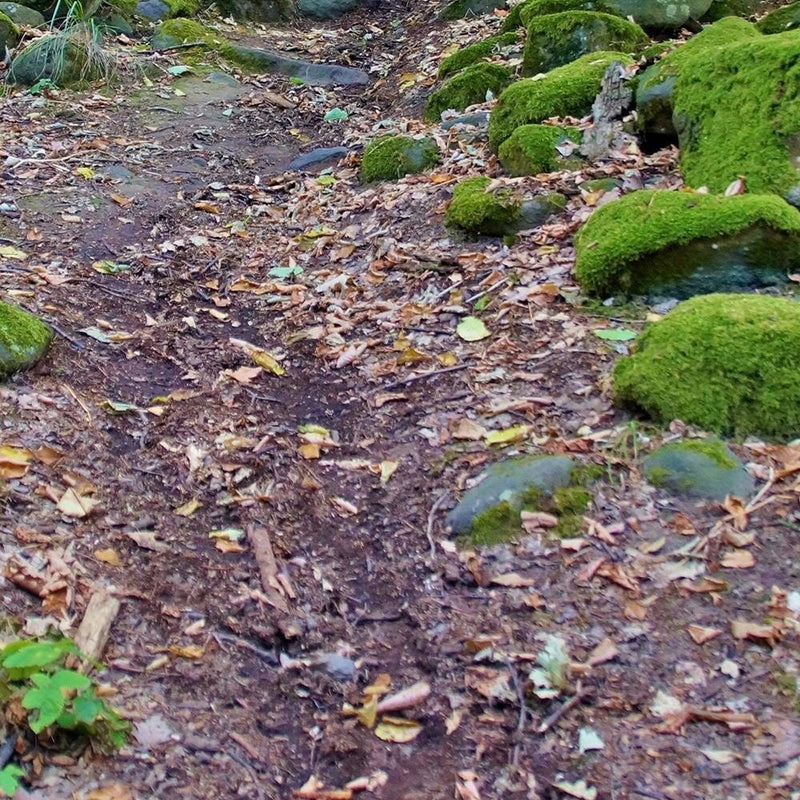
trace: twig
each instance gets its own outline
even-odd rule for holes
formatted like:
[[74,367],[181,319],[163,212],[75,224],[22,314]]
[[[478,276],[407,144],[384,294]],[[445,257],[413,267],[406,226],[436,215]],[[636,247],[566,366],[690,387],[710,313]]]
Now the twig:
[[435,542],[433,538],[433,526],[436,513],[441,506],[449,496],[449,491],[445,490],[437,499],[433,504],[428,514],[426,530],[426,536],[430,546],[430,555],[431,559],[435,559]]
[[512,683],[516,692],[519,705],[519,714],[517,726],[515,733],[515,743],[512,755],[512,766],[516,768],[518,764],[522,739],[524,732],[527,715],[527,708],[521,682],[515,665],[507,658],[505,663],[510,672]]
[[85,346],[83,342],[78,341],[56,324],[50,320],[46,320],[48,326],[53,329],[53,331],[68,342],[69,342],[72,347],[77,350],[83,350]]
[[241,648],[249,650],[257,655],[264,661],[272,666],[278,666],[280,662],[278,658],[271,652],[239,637],[233,635],[220,632],[215,632],[212,637],[221,645],[224,642],[235,645]]
[[583,690],[579,682],[575,694],[542,722],[536,730],[537,733],[544,734],[557,724],[561,718],[592,693],[588,690]]
[[474,366],[471,362],[463,364],[439,369],[415,375],[385,385],[378,391],[388,391],[397,388],[422,380],[440,375],[465,369]]

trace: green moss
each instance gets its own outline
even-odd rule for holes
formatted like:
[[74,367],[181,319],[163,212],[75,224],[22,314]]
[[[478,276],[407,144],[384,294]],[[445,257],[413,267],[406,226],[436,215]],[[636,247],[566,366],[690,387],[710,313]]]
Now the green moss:
[[649,38],[639,26],[618,16],[588,11],[567,11],[560,13],[534,17],[527,25],[527,37],[523,57],[522,74],[528,76],[548,71],[573,61],[586,54],[601,51],[635,52],[649,42]]
[[201,43],[205,46],[198,47],[198,51],[208,48],[222,49],[227,44],[227,40],[216,31],[193,20],[181,17],[165,20],[158,25],[153,35],[152,44],[154,50],[165,49],[187,43]]
[[12,373],[30,366],[39,359],[51,342],[52,331],[36,317],[20,308],[0,301],[0,378],[5,377]]
[[441,14],[441,18],[447,20],[453,20],[465,18],[470,18],[487,14],[491,14],[494,10],[505,6],[505,0],[451,0],[444,9]]
[[581,131],[575,128],[540,125],[524,125],[515,129],[511,136],[503,142],[498,151],[499,160],[506,172],[513,176],[533,175],[551,172],[565,168],[569,162],[555,148],[566,139],[578,145],[583,137]]
[[438,74],[439,78],[444,78],[507,48],[518,44],[520,40],[516,32],[510,32],[488,38],[462,48],[445,58],[440,64]]
[[[199,0],[163,0],[168,7],[173,18],[182,17],[194,17],[200,12],[201,6]],[[134,6],[139,3],[137,1]]]
[[441,87],[430,94],[427,101],[423,117],[426,121],[438,121],[443,111],[450,109],[461,111],[471,105],[484,102],[489,91],[496,96],[511,82],[512,72],[509,68],[490,63],[478,63],[467,68],[444,83]]
[[671,471],[662,467],[654,467],[647,473],[647,481],[653,486],[657,488],[665,488],[668,484],[672,475]]
[[[598,209],[575,236],[577,278],[586,292],[595,296],[633,293],[686,275],[694,266],[691,260],[675,257],[674,248],[699,240],[731,236],[757,227],[771,229],[787,235],[788,256],[800,241],[800,213],[780,198],[768,195],[745,195],[726,197],[686,192],[643,190],[625,196]],[[655,263],[652,256],[666,250],[665,263]]]
[[600,192],[604,193],[612,191],[621,187],[622,183],[620,180],[612,178],[601,178],[585,181],[580,184],[580,189],[585,192],[594,193]]
[[724,442],[714,439],[687,439],[680,442],[670,443],[659,448],[659,452],[668,454],[672,453],[687,452],[696,453],[707,458],[723,469],[735,469],[739,464],[729,456],[727,447]]
[[459,538],[460,543],[489,547],[509,541],[520,534],[521,530],[520,512],[512,507],[510,503],[504,501],[476,515],[467,534]]
[[800,435],[800,304],[795,301],[771,296],[718,294],[696,297],[679,305],[662,320],[652,325],[639,340],[634,355],[619,360],[613,372],[614,397],[618,403],[638,409],[664,425],[676,418],[721,435],[753,435],[783,440]]
[[553,70],[540,79],[531,78],[515,82],[504,91],[490,117],[489,138],[491,146],[495,151],[521,125],[539,123],[551,117],[584,116],[590,113],[592,104],[600,88],[602,78],[610,64],[617,61],[627,65],[632,63],[631,58],[623,53],[611,52],[599,52],[586,55],[571,63]]
[[521,202],[509,189],[500,189],[490,192],[485,191],[492,181],[485,177],[476,177],[461,181],[454,189],[453,196],[446,213],[446,223],[474,234],[501,236],[510,231],[520,218]]
[[0,11],[0,45],[6,47],[10,50],[16,45],[20,37],[20,31],[18,27],[8,15]]
[[545,506],[541,510],[548,511],[558,517],[558,524],[551,532],[559,538],[571,538],[577,536],[581,530],[584,516],[592,498],[592,494],[582,487],[564,487],[554,492],[549,509]]
[[703,18],[703,22],[713,22],[726,17],[742,17],[751,15],[757,12],[760,5],[763,5],[763,0],[714,0],[711,5],[708,11]]
[[362,160],[360,179],[363,183],[386,180],[397,180],[405,175],[419,173],[436,165],[440,160],[440,153],[435,141],[429,138],[416,139],[406,136],[386,135],[372,141],[365,149]]
[[775,10],[765,16],[755,24],[761,33],[766,34],[777,34],[800,27],[800,2],[796,2]]
[[574,10],[593,11],[614,14],[613,8],[599,0],[528,0],[515,6],[508,14],[501,28],[502,31],[509,31],[527,25],[534,17]]
[[[800,135],[800,31],[791,31],[782,34],[763,36],[722,47],[694,52],[687,58],[676,79],[673,105],[675,123],[681,149],[681,170],[687,183],[694,186],[706,186],[712,191],[721,192],[734,180],[743,176],[749,191],[787,194],[800,180],[796,166],[797,142]],[[725,19],[711,27],[735,21]]]

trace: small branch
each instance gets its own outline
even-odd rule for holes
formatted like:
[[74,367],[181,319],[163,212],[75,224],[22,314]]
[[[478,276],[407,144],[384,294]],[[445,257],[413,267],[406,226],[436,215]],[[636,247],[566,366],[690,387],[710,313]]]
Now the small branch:
[[542,734],[546,733],[560,721],[563,716],[564,716],[587,697],[592,693],[588,690],[583,690],[579,682],[575,694],[554,712],[542,722],[536,730],[537,733]]
[[445,490],[437,499],[433,504],[428,514],[426,530],[426,536],[430,546],[430,556],[432,560],[435,559],[435,542],[433,538],[433,526],[436,513],[449,496],[449,491]]
[[527,715],[527,708],[521,682],[515,665],[508,658],[505,663],[510,672],[512,683],[516,692],[519,705],[519,714],[517,726],[514,737],[515,741],[514,749],[512,755],[512,766],[516,768],[518,767],[521,743],[524,733]]
[[462,370],[473,366],[472,362],[464,364],[438,369],[408,377],[383,386],[379,391],[387,391],[407,385],[422,380],[444,374]]

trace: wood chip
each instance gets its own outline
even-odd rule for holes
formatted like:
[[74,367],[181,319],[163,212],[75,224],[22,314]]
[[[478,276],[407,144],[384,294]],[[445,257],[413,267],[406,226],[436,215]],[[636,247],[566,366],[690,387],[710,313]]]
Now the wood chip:
[[87,606],[86,611],[74,639],[77,646],[89,659],[95,661],[99,660],[107,642],[111,627],[120,609],[120,603],[118,599],[101,590],[93,594]]

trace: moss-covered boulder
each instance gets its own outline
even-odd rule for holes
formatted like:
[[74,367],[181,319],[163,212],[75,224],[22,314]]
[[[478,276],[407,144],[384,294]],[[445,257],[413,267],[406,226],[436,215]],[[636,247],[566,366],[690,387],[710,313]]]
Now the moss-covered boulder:
[[651,325],[639,340],[634,354],[618,361],[613,373],[614,397],[619,404],[636,409],[665,425],[676,418],[720,435],[743,437],[750,435],[782,440],[800,436],[800,302],[779,297],[735,294],[714,294],[693,298],[679,305],[662,320]]
[[77,26],[69,32],[49,34],[35,40],[14,57],[9,72],[9,78],[12,82],[25,86],[31,86],[41,80],[48,80],[63,88],[79,88],[106,76],[109,70],[107,59],[98,48],[95,40],[96,30]]
[[224,16],[231,16],[238,20],[268,22],[273,22],[291,19],[295,13],[295,0],[214,0],[214,4]]
[[330,20],[335,19],[347,13],[356,9],[360,4],[360,0],[296,0],[296,7],[299,14],[306,17],[317,20]]
[[584,55],[600,51],[619,51],[632,53],[643,47],[650,40],[641,27],[617,16],[589,11],[569,11],[560,13],[534,17],[527,25],[527,35],[522,64],[522,74],[526,76],[535,75],[572,62]]
[[495,10],[505,8],[506,4],[506,0],[450,0],[441,13],[442,18],[448,20],[452,20],[479,16],[493,13]]
[[776,34],[795,29],[800,27],[800,2],[796,2],[774,10],[766,15],[756,23],[756,26],[761,33],[766,34]]
[[658,30],[679,28],[691,19],[699,19],[710,7],[712,0],[623,0],[528,0],[515,7],[509,14],[503,26],[503,30],[510,30],[521,25],[525,25],[536,16],[572,10],[583,10],[614,14],[621,17],[631,19],[644,28]]
[[503,188],[486,191],[493,181],[485,177],[475,177],[463,180],[455,187],[452,199],[446,212],[445,222],[450,225],[472,234],[495,236],[501,236],[513,231],[520,221],[522,201],[511,189]]
[[179,17],[194,17],[199,13],[201,6],[199,0],[138,0],[135,7],[135,15],[155,21]]
[[495,151],[520,125],[537,124],[551,117],[581,117],[590,113],[593,102],[600,88],[603,76],[611,63],[620,62],[628,66],[633,60],[626,54],[611,51],[588,54],[566,65],[553,70],[541,78],[530,78],[518,81],[504,90],[490,118],[489,133],[490,144]]
[[20,32],[17,26],[8,15],[0,11],[0,52],[5,52],[12,49],[18,43],[20,36]]
[[723,18],[733,16],[746,17],[757,13],[768,4],[764,0],[712,0],[711,6],[702,18],[702,22],[713,22]]
[[[27,6],[22,5],[12,2],[0,2],[0,12],[11,20],[16,26],[39,27],[45,25],[45,20],[44,15],[40,12]],[[0,28],[2,24],[0,21]]]
[[587,294],[602,298],[614,295],[654,295],[684,298],[699,294],[750,289],[785,283],[787,274],[800,267],[800,212],[775,195],[743,195],[727,197],[685,192],[642,190],[613,201],[598,209],[576,234],[576,276]]
[[363,154],[360,177],[363,184],[376,181],[397,180],[406,175],[420,173],[438,164],[440,160],[440,151],[435,141],[429,137],[420,138],[398,135],[385,135],[374,140],[367,145]]
[[712,500],[722,501],[729,495],[747,499],[753,492],[756,483],[743,464],[725,443],[716,439],[687,439],[664,445],[645,458],[642,467],[643,474],[650,484],[684,496]]
[[13,305],[0,301],[0,378],[4,378],[13,373],[31,366],[45,353],[52,339],[52,332],[50,328],[33,315]]
[[512,81],[512,72],[509,68],[490,63],[479,63],[471,66],[449,79],[438,89],[429,95],[423,116],[428,121],[439,121],[442,112],[450,109],[460,111],[471,105],[485,101],[489,92],[496,97]]
[[455,534],[462,534],[469,530],[474,521],[478,516],[501,503],[508,503],[516,512],[516,526],[519,531],[519,511],[523,504],[525,494],[533,490],[539,495],[550,496],[558,489],[569,486],[579,465],[571,458],[563,456],[528,455],[504,460],[494,464],[481,473],[480,482],[473,488],[465,492],[457,506],[447,515],[446,523]]
[[180,17],[165,20],[157,26],[151,40],[153,50],[160,51],[188,43],[202,45],[198,50],[209,49],[223,49],[229,42],[217,31],[194,20]]
[[636,96],[637,126],[647,136],[677,136],[673,115],[674,109],[674,94],[677,78],[692,55],[706,49],[713,49],[741,41],[746,41],[760,37],[757,29],[751,24],[742,19],[728,18],[708,27],[698,34],[673,49],[641,74],[637,83]]
[[569,157],[572,151],[577,149],[582,137],[581,131],[575,128],[543,125],[524,125],[515,129],[511,136],[503,142],[498,151],[498,158],[505,171],[513,177],[546,173],[568,168],[580,159]]
[[521,42],[516,32],[512,31],[485,39],[459,49],[444,59],[439,66],[438,74],[439,78],[445,78],[471,65],[497,54],[501,54],[508,49],[513,48]]

